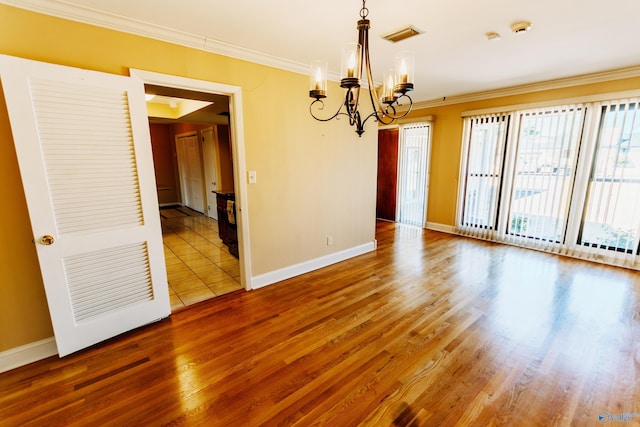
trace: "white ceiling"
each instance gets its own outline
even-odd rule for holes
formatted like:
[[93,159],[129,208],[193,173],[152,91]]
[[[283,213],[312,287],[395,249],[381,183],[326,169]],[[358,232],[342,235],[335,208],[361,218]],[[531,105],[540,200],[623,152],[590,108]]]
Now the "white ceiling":
[[[370,41],[374,78],[381,80],[383,70],[393,67],[395,53],[405,49],[416,52],[416,72],[414,101],[419,102],[549,80],[631,67],[640,66],[640,0],[368,0],[367,5],[371,22]],[[269,61],[286,63],[300,71],[314,59],[329,60],[329,70],[339,74],[340,50],[343,44],[357,39],[356,23],[362,2],[358,0],[180,0],[0,0],[5,3],[38,10],[64,10],[67,16],[76,16],[71,10],[77,6],[92,23],[123,18],[138,25],[153,24],[156,30],[176,30],[184,37],[196,36],[206,40],[205,44],[222,44],[231,50],[238,48]],[[379,36],[400,28],[410,23],[426,33],[395,44],[382,40]],[[513,34],[510,25],[521,20],[532,21],[533,28],[526,34]],[[501,33],[501,40],[488,41],[484,35],[491,31]]]

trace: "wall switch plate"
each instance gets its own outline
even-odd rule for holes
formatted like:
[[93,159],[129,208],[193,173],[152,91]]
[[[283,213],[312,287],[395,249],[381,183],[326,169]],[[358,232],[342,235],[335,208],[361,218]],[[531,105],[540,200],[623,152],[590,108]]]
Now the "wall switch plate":
[[255,184],[257,181],[257,176],[256,171],[248,171],[248,183],[251,184]]

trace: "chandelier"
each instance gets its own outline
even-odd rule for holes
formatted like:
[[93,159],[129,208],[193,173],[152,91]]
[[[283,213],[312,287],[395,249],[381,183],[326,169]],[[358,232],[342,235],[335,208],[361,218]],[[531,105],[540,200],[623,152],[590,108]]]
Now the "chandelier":
[[[407,93],[413,90],[414,56],[412,52],[403,52],[395,58],[395,69],[384,73],[380,96],[376,90],[370,65],[368,32],[370,27],[370,22],[367,18],[369,12],[366,6],[366,0],[364,0],[360,12],[361,19],[357,22],[358,35],[358,43],[351,43],[343,48],[341,64],[341,81],[340,86],[346,90],[345,100],[340,106],[337,112],[330,117],[324,118],[318,116],[315,112],[324,110],[324,99],[327,95],[327,63],[323,61],[315,61],[311,64],[309,97],[316,99],[310,104],[310,113],[313,118],[319,121],[329,121],[342,115],[348,116],[350,126],[355,126],[357,135],[361,136],[364,132],[364,125],[370,118],[374,118],[377,122],[387,125],[406,116],[411,110],[413,103]],[[367,85],[373,112],[363,119],[359,110],[359,102],[361,83],[363,72]],[[403,98],[408,102],[408,108],[400,113],[396,109]]]

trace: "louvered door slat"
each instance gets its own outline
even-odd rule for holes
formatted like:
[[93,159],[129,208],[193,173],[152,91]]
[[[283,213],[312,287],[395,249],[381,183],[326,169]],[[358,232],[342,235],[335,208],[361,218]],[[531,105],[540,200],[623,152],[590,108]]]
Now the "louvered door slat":
[[113,310],[129,304],[133,304],[145,299],[151,299],[153,294],[148,266],[148,258],[145,245],[136,244],[104,251],[99,251],[75,257],[70,257],[64,260],[75,318],[76,322],[87,320],[106,311]]
[[[31,85],[41,144],[48,177],[58,231],[61,234],[84,232],[88,229],[105,231],[119,227],[142,225],[142,219],[132,133],[131,135],[126,92],[120,91],[106,91],[45,80],[34,80]],[[88,194],[100,195],[105,186],[114,188],[119,197],[106,201],[109,207],[96,209],[97,197],[85,197]],[[92,141],[93,134],[99,134],[110,143],[113,155],[104,157],[101,150],[93,150],[95,145]],[[57,144],[58,139],[65,135],[73,136],[74,144],[62,151]],[[61,93],[65,93],[65,101],[61,107],[58,102],[52,102],[60,97]],[[82,151],[73,150],[80,147]]]

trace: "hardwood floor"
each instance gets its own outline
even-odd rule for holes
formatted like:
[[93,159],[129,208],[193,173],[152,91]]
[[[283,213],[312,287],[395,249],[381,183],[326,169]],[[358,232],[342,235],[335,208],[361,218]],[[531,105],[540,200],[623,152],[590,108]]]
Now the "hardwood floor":
[[599,415],[611,425],[621,425],[614,417],[627,417],[631,424],[640,424],[640,283],[637,272],[387,223],[378,223],[378,251],[255,291],[233,293],[186,308],[166,319],[64,359],[51,358],[0,375],[0,426],[188,425],[231,426],[286,425],[373,426],[600,425]]

